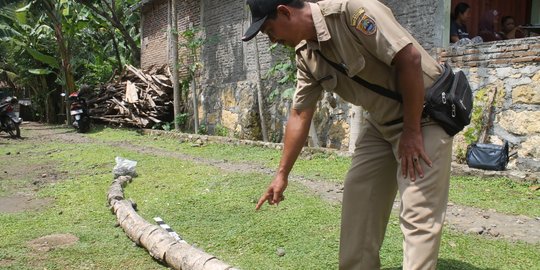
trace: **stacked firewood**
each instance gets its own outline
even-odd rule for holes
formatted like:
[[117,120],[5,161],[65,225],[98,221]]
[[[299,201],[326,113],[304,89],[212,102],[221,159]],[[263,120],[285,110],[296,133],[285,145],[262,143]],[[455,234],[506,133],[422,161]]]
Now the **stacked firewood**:
[[134,126],[144,128],[148,128],[160,123],[165,119],[169,119],[173,113],[173,89],[169,76],[164,75],[165,69],[155,69],[145,72],[127,64],[124,73],[120,75],[116,82],[111,82],[103,85],[89,97],[87,101],[90,113],[92,119],[109,123],[127,126]]

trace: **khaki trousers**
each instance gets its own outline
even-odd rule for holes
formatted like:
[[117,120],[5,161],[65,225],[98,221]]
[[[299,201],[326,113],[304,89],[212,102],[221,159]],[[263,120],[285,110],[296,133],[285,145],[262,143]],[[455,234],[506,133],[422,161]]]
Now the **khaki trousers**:
[[340,249],[340,270],[364,270],[381,269],[379,254],[395,197],[398,189],[401,203],[400,210],[400,226],[404,236],[403,247],[403,270],[412,270],[435,269],[448,197],[452,144],[453,138],[446,134],[442,128],[428,119],[422,119],[422,129],[425,151],[433,163],[432,169],[421,160],[425,178],[416,177],[415,183],[403,178],[398,157],[398,146],[403,124],[391,126],[382,126],[368,120],[364,123],[362,132],[357,140],[351,166],[345,181],[343,201]]

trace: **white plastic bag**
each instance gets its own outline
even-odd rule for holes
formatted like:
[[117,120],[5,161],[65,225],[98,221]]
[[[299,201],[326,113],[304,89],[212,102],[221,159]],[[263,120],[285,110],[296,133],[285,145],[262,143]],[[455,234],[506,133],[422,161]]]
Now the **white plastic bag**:
[[135,168],[136,168],[137,162],[137,161],[128,160],[121,157],[117,157],[115,158],[116,164],[114,168],[113,167],[113,172],[114,178],[127,175],[132,177],[136,177],[137,175]]

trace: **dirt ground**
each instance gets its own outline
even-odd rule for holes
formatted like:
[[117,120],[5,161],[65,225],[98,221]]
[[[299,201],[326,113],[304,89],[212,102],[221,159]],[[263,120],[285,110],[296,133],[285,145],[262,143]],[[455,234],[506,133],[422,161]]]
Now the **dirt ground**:
[[[454,230],[474,234],[478,234],[486,237],[504,239],[511,241],[520,240],[531,243],[540,243],[540,217],[513,216],[499,213],[494,210],[488,210],[458,205],[449,201],[446,218],[447,226]],[[43,155],[43,163],[36,165],[33,169],[26,166],[12,166],[8,168],[0,168],[0,181],[10,179],[31,179],[31,181],[23,183],[23,189],[19,186],[4,196],[0,196],[0,213],[11,213],[23,211],[38,211],[52,203],[53,199],[41,199],[35,198],[34,193],[42,186],[55,181],[61,181],[66,173],[58,170],[53,164],[47,161],[47,157],[50,153],[9,153],[0,151],[0,155]],[[191,161],[202,164],[214,166],[226,171],[237,172],[256,172],[270,175],[274,175],[274,169],[251,163],[232,163],[225,160],[213,160],[189,156],[175,152],[132,144],[128,142],[105,143],[114,148],[122,148],[146,154]],[[36,123],[24,123],[22,127],[22,140],[26,140],[36,144],[46,141],[57,140],[66,143],[72,143],[97,142],[81,134]],[[341,204],[343,187],[339,184],[317,181],[292,175],[291,181],[296,181],[303,184],[320,197],[332,203]],[[69,235],[53,235],[54,241],[45,240],[48,246],[43,246],[43,239],[37,239],[28,245],[35,248],[52,249],[56,243],[60,246],[71,243],[78,240]],[[0,146],[9,144],[14,140],[5,134],[0,134]],[[395,201],[393,210],[398,211],[400,201]],[[27,137],[25,131],[29,131],[32,135]]]

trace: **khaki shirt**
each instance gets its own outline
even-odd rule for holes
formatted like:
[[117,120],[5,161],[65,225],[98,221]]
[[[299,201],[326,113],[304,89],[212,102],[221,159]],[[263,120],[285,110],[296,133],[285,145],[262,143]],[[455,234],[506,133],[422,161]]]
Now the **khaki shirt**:
[[316,3],[309,3],[317,35],[317,42],[309,41],[302,41],[296,48],[297,77],[298,81],[292,108],[300,110],[308,108],[314,108],[324,90],[334,92],[347,101],[355,105],[359,105],[368,111],[371,119],[381,124],[401,118],[403,114],[403,109],[400,103],[371,91],[365,88],[335,69],[313,51],[318,50],[331,61],[345,65],[349,77],[358,76],[369,82],[400,93],[400,88],[396,84],[396,70],[391,64],[395,55],[408,44],[413,44],[417,50],[421,53],[424,84],[426,88],[432,85],[442,71],[441,67],[395,19],[390,9],[376,0],[326,0]]

